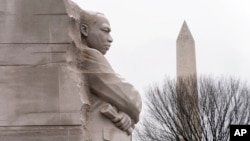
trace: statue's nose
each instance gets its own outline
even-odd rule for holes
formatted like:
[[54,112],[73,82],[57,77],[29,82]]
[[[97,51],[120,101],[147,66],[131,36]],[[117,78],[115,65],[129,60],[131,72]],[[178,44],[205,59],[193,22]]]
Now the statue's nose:
[[108,39],[108,40],[110,43],[113,42],[113,39],[111,35],[110,35]]

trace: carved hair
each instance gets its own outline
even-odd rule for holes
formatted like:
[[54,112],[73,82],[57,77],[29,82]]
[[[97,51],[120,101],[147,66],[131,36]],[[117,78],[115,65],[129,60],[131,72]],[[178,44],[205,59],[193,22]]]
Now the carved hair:
[[82,10],[80,14],[80,24],[86,24],[87,26],[91,26],[95,24],[97,20],[98,17],[96,16],[100,15],[104,16],[104,14],[99,12],[95,12]]

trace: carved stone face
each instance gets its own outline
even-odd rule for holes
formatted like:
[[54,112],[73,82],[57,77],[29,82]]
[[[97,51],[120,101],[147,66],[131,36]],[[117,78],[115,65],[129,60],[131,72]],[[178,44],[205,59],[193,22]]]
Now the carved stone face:
[[96,17],[96,21],[92,26],[88,27],[88,30],[86,40],[87,45],[91,48],[93,48],[99,51],[104,55],[106,54],[106,53],[109,49],[113,40],[110,34],[111,30],[110,24],[109,23],[107,19],[102,15],[97,15]]

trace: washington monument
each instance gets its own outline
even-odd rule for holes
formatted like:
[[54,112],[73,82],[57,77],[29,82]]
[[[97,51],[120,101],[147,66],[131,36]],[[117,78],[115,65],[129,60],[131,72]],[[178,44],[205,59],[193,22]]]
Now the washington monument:
[[[199,109],[198,103],[197,78],[196,70],[195,43],[191,33],[185,21],[184,22],[181,29],[177,39],[177,46],[176,53],[177,59],[177,86],[176,90],[177,94],[177,116],[179,120],[179,130],[185,132],[184,134],[189,135],[191,136],[192,140],[196,141],[200,141],[201,140],[201,136],[200,131],[193,133],[195,129],[199,130],[200,128],[200,123],[199,112],[196,110]],[[178,141],[182,141],[186,140],[182,135],[178,135],[177,139]],[[193,127],[194,128],[189,128],[190,123]],[[185,111],[190,111],[187,113],[183,111]]]
[[177,77],[183,77],[196,76],[196,69],[195,44],[194,40],[190,31],[185,21],[184,21],[176,42],[177,47],[176,51],[177,69]]

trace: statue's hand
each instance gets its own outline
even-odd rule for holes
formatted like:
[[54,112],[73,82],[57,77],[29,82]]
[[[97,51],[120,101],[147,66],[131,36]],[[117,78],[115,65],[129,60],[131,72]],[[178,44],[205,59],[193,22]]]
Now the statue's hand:
[[117,127],[125,131],[127,131],[131,126],[132,128],[132,121],[130,117],[131,116],[129,116],[125,113],[120,111],[118,114],[118,118],[114,119],[113,121]]
[[125,113],[120,111],[119,113],[118,110],[116,108],[109,104],[105,104],[107,105],[104,105],[100,111],[103,115],[110,119],[116,126],[122,130],[124,130],[129,135],[131,135],[133,131],[134,125],[135,124],[133,120],[130,117],[130,116]]

